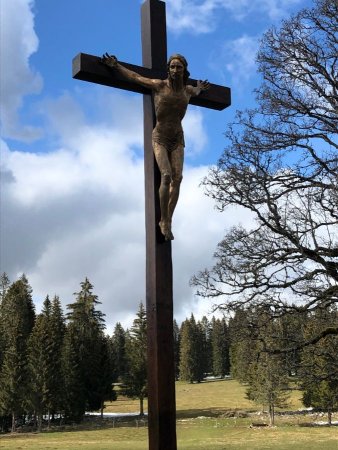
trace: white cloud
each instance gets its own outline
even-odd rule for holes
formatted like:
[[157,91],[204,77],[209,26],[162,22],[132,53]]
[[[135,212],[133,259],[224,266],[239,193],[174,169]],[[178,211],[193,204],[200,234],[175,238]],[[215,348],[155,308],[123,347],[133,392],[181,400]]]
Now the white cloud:
[[[120,114],[118,127],[108,127],[103,122],[89,126],[84,115],[78,114],[74,121],[74,113],[80,106],[68,93],[45,106],[44,112],[49,116],[51,131],[58,135],[59,146],[47,153],[27,153],[11,150],[3,143],[3,181],[1,212],[3,224],[1,250],[1,271],[6,271],[13,279],[20,273],[25,272],[33,288],[36,301],[40,304],[46,295],[59,294],[64,305],[73,301],[72,293],[79,289],[79,284],[87,275],[94,285],[110,324],[129,321],[137,309],[138,303],[145,300],[145,248],[143,159],[139,155],[142,144],[142,131],[140,127],[125,132],[123,123],[136,123],[140,117],[139,107],[129,108],[134,99],[109,92],[108,104],[115,104],[114,95],[119,95]],[[210,263],[213,252],[226,227],[236,222],[238,215],[221,215],[213,209],[213,201],[204,196],[199,184],[208,171],[206,167],[193,168],[186,165],[179,203],[174,218],[174,235],[173,247],[175,310],[177,317],[182,319],[188,307],[200,309],[189,285],[190,276]],[[202,137],[205,133],[201,116],[196,119],[193,112],[191,122],[197,121]],[[92,108],[98,108],[101,101],[98,95]],[[72,120],[71,133],[67,123]]]
[[201,33],[207,33],[212,31],[215,26],[214,14],[220,3],[218,0],[206,0],[198,4],[194,1],[188,0],[169,0],[167,3],[167,17],[168,27],[173,31],[179,32],[184,31],[188,31],[196,34]]
[[240,21],[258,11],[263,15],[272,20],[283,18],[294,5],[301,4],[305,0],[205,0],[201,1],[193,0],[167,0],[167,8],[168,26],[172,31],[179,32],[187,31],[196,34],[212,32],[216,28],[219,23],[220,14],[224,11],[230,14],[236,20]]
[[254,36],[244,35],[234,40],[224,43],[222,50],[218,53],[217,66],[217,70],[221,69],[224,75],[224,78],[229,79],[225,72],[231,76],[231,85],[235,88],[240,88],[252,78],[254,77],[256,70],[256,56],[259,45],[259,39]]
[[38,49],[38,39],[34,30],[34,17],[31,9],[34,3],[32,0],[12,0],[0,2],[1,22],[0,58],[1,119],[2,131],[3,135],[9,137],[29,141],[33,140],[40,136],[42,131],[31,125],[20,125],[19,112],[22,106],[24,96],[31,94],[36,94],[40,92],[42,88],[42,77],[29,65],[29,57]]
[[183,121],[183,125],[185,137],[185,145],[186,143],[185,152],[187,157],[193,158],[204,150],[206,146],[208,141],[206,131],[204,127],[203,120],[203,114],[200,109],[190,106],[185,117]]

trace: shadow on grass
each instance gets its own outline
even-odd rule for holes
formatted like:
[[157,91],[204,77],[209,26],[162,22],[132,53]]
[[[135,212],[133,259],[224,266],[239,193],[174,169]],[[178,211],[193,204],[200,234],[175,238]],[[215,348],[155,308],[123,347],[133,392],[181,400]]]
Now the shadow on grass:
[[236,417],[241,418],[248,417],[249,413],[250,412],[237,409],[211,408],[206,409],[191,409],[177,410],[176,415],[177,419],[182,419],[202,417],[214,418],[225,417]]
[[61,433],[73,432],[92,431],[104,429],[119,428],[125,427],[132,428],[140,428],[147,427],[148,422],[146,416],[136,416],[134,415],[129,417],[127,416],[113,418],[87,417],[80,423],[67,423],[58,425],[56,424],[50,426],[50,428],[42,427],[42,431],[38,432],[34,426],[26,426],[18,427],[16,433],[6,433],[0,434],[0,436],[33,436],[42,433],[54,433],[63,432]]
[[302,422],[304,423],[299,423],[299,427],[319,428],[324,428],[328,427],[329,428],[334,427],[338,427],[338,423],[334,423],[330,424],[326,423],[320,423],[306,422]]
[[[109,417],[104,418],[92,416],[88,416],[84,418],[83,422],[79,423],[71,423],[59,425],[53,425],[49,428],[43,428],[40,433],[59,433],[91,431],[116,428],[147,428],[148,424],[147,416],[137,416],[133,415],[129,416]],[[194,419],[201,417],[210,418],[217,418],[224,419],[229,418],[244,419],[254,417],[257,412],[247,410],[235,409],[214,408],[200,409],[192,409],[178,410],[176,413],[177,420]],[[338,427],[338,422],[334,421],[331,425],[324,423],[318,423],[314,422],[293,422],[292,425],[303,427],[315,428]],[[2,434],[0,436],[29,436],[33,436],[39,433],[32,427],[21,427],[16,433]],[[298,411],[298,415],[295,411],[289,411],[290,416],[304,417],[305,411]],[[283,418],[288,413],[283,412],[275,414]]]
[[[142,428],[148,426],[147,416],[138,416],[132,415],[128,417],[124,415],[119,417],[109,417],[105,418],[97,417],[85,417],[81,423],[70,423],[58,425],[57,424],[53,425],[49,428],[45,427],[39,433],[33,426],[25,426],[18,428],[16,433],[3,434],[7,436],[19,436],[28,435],[32,436],[41,433],[75,432],[90,431],[102,429],[121,428],[125,427],[130,428]],[[226,410],[218,408],[210,408],[206,409],[193,409],[178,411],[176,413],[177,420],[188,419],[194,419],[200,417],[214,418],[223,417],[236,417],[240,418],[247,417],[248,413],[244,411],[234,410]]]

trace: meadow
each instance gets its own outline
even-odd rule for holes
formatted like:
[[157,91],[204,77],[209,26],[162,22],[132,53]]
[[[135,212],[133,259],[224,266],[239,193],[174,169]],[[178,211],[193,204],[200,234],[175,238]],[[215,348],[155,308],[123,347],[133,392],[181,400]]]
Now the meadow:
[[[297,390],[292,391],[288,411],[281,411],[277,414],[275,427],[258,426],[268,423],[267,417],[256,405],[245,398],[245,388],[234,380],[224,380],[195,384],[177,383],[177,438],[179,450],[269,450],[338,450],[338,426],[329,427],[318,424],[326,420],[326,416],[319,414],[305,414],[296,411],[303,409],[301,401],[301,393]],[[61,431],[52,430],[41,433],[21,433],[0,436],[0,449],[11,450],[147,450],[147,431],[146,422],[135,418],[117,420],[107,419],[102,421],[98,419],[85,422],[79,426],[67,426]],[[105,412],[118,413],[134,413],[138,411],[138,401],[120,397],[117,401],[107,405]],[[337,414],[333,420],[338,419]]]

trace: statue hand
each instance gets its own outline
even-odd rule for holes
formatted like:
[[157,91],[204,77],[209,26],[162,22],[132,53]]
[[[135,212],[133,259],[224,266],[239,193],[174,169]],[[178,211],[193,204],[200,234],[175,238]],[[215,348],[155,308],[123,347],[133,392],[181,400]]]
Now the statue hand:
[[210,87],[210,82],[209,84],[208,80],[203,80],[205,81],[200,80],[198,81],[197,82],[197,88],[201,89],[200,90],[200,91],[204,91],[209,89]]
[[117,67],[118,62],[117,58],[113,55],[109,55],[107,52],[102,56],[101,61],[102,63],[110,67],[115,68]]

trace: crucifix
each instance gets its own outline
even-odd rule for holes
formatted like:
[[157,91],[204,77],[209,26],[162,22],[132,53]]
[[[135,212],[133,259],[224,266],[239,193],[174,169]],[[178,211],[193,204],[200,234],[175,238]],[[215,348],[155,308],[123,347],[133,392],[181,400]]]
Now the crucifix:
[[[159,81],[168,79],[165,2],[158,0],[145,0],[141,7],[143,67],[123,62],[117,62],[123,70],[116,70],[117,61],[108,55],[106,61],[112,64],[104,64],[102,58],[82,53],[78,54],[73,61],[73,78],[136,92],[143,94],[144,124],[145,209],[146,235],[146,289],[148,373],[148,414],[149,450],[177,450],[176,431],[175,382],[173,334],[173,287],[171,241],[172,238],[161,225],[161,208],[159,191],[161,184],[161,174],[155,158],[153,131],[156,126],[156,111],[154,107],[154,92],[148,85],[137,82],[125,74],[129,71],[151,80]],[[188,103],[221,111],[230,105],[230,88],[207,83],[205,91],[198,81],[190,78],[187,83],[193,91]],[[177,65],[184,60],[178,60]]]

